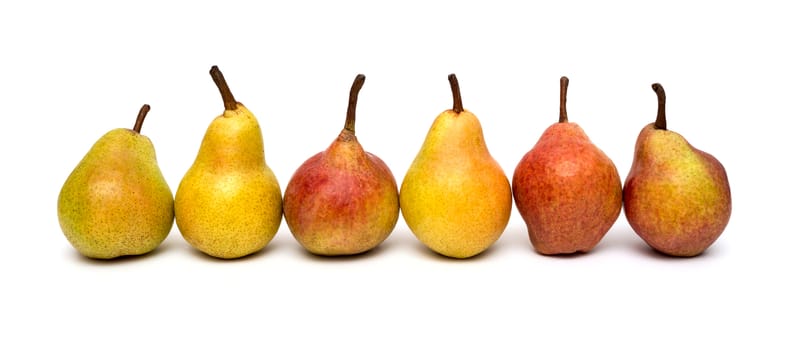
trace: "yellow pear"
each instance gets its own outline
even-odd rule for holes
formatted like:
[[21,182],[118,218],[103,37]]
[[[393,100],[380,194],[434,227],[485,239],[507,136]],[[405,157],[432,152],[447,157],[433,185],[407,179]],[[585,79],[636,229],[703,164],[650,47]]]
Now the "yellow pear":
[[57,210],[60,225],[65,236],[78,252],[90,258],[109,259],[126,255],[138,255],[147,253],[157,248],[170,232],[173,222],[173,195],[158,166],[153,145],[149,138],[140,134],[142,123],[150,108],[145,104],[140,111],[133,129],[120,128],[109,131],[96,142],[68,177],[59,194]]
[[467,258],[483,252],[498,240],[509,221],[512,205],[511,188],[506,174],[487,149],[480,123],[475,115],[463,109],[457,78],[452,73],[449,77],[454,102],[453,108],[445,111],[436,118],[424,141],[423,145],[406,174],[400,189],[400,204],[404,220],[417,238],[436,253],[455,258]]
[[234,98],[220,70],[214,65],[209,72],[220,91],[225,107],[224,113],[215,118],[207,129],[195,161],[183,178],[175,195],[175,221],[184,239],[195,248],[211,256],[227,259],[239,258],[259,251],[266,246],[278,231],[282,216],[282,195],[277,179],[265,161],[262,134],[257,119],[250,111]]

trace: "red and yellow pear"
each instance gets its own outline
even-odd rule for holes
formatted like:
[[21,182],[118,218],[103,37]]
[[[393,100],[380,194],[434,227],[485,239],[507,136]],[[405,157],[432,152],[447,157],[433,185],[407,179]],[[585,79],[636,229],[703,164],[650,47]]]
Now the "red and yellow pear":
[[344,128],[327,149],[311,157],[296,170],[289,182],[284,194],[284,217],[294,237],[308,251],[317,255],[333,256],[359,254],[373,249],[385,240],[393,230],[399,216],[398,188],[392,172],[380,158],[364,150],[355,134],[356,107],[359,92],[365,80],[365,76],[360,74],[356,77],[351,89]]
[[664,88],[658,83],[651,85],[658,98],[658,111],[656,121],[645,126],[637,138],[632,165],[624,185],[624,209],[627,220],[633,229],[649,246],[667,255],[687,257],[699,255],[715,242],[725,229],[731,215],[732,203],[729,181],[724,167],[715,157],[694,147],[681,135],[667,129],[665,108],[666,98]]

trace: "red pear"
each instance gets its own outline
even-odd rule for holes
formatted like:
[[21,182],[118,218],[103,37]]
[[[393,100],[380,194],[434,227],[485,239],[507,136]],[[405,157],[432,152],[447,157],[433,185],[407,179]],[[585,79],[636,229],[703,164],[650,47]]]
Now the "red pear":
[[566,109],[566,93],[569,80],[563,76],[560,81],[560,119],[544,132],[536,144],[521,160],[515,170],[513,178],[513,193],[515,203],[527,226],[531,242],[537,252],[547,255],[587,252],[594,248],[618,218],[622,203],[621,181],[614,163],[598,148],[594,145],[579,125],[568,121]]

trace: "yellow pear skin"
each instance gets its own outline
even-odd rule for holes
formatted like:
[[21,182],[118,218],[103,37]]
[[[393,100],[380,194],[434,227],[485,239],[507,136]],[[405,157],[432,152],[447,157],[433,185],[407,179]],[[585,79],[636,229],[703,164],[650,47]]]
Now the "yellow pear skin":
[[144,119],[150,108],[145,104],[140,111],[134,129],[119,128],[109,131],[98,140],[75,168],[64,183],[58,198],[58,216],[61,229],[68,240],[78,252],[87,257],[99,259],[110,259],[122,256],[145,254],[157,248],[170,232],[173,222],[173,200],[172,193],[161,172],[157,162],[153,145],[149,138],[139,133]]
[[267,245],[278,231],[282,216],[282,197],[280,187],[274,174],[265,161],[262,134],[258,121],[248,109],[234,99],[219,69],[215,65],[210,71],[225,103],[225,112],[213,120],[205,134],[195,161],[183,177],[175,196],[175,221],[184,239],[195,248],[213,257],[231,259],[242,257],[259,251]]
[[453,73],[449,78],[454,100],[453,108],[442,112],[435,120],[425,139],[421,149],[406,174],[400,189],[400,204],[403,218],[416,237],[429,248],[438,253],[452,258],[468,258],[483,252],[498,240],[509,221],[512,207],[512,197],[509,181],[500,165],[491,156],[487,148],[480,123],[475,115],[463,109],[456,77]]

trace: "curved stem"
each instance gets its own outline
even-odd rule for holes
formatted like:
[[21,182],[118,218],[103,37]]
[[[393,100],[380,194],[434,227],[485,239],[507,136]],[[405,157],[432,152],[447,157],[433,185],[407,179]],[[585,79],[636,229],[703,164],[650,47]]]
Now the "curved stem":
[[656,92],[658,99],[658,108],[657,117],[654,125],[656,129],[662,130],[666,130],[667,127],[665,110],[666,98],[665,92],[661,84],[657,83],[652,84],[652,89]]
[[350,92],[348,107],[346,117],[345,125],[344,129],[355,135],[355,130],[356,108],[358,96],[359,92],[363,85],[366,77],[362,74],[358,74],[355,79],[352,85]]
[[148,104],[144,104],[139,111],[136,120],[135,124],[132,130],[138,133],[140,133],[142,125],[147,114],[150,110],[150,106]]
[[228,86],[222,73],[216,65],[211,67],[210,74],[219,90],[223,100],[224,104],[226,110],[235,110],[237,107],[237,102],[234,97]]
[[560,113],[559,122],[567,122],[568,118],[566,108],[566,101],[567,91],[569,83],[569,79],[565,76],[560,77]]
[[453,106],[452,110],[456,113],[460,113],[464,111],[464,109],[462,105],[462,101],[458,81],[455,74],[450,74],[448,77],[450,84],[452,92],[453,98]]

